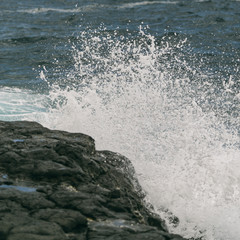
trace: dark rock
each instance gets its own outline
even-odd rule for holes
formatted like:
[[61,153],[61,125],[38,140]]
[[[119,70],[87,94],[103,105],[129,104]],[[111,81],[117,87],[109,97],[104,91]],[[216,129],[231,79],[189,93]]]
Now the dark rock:
[[117,220],[106,221],[98,222],[91,222],[89,225],[88,235],[88,239],[109,240],[132,240],[130,239],[137,240],[166,240],[166,239],[156,228],[144,225],[138,224],[134,222],[129,222],[122,220],[117,219]]
[[62,131],[50,130],[34,122],[0,122],[0,240],[57,240],[128,239],[144,239],[153,240],[184,239],[179,236],[168,233],[163,220],[149,210],[144,203],[144,194],[134,175],[134,168],[128,159],[118,154],[107,151],[96,151],[93,138],[79,133],[69,133]]
[[34,218],[41,219],[47,221],[56,223],[61,226],[64,231],[67,232],[74,232],[74,231],[78,232],[81,228],[85,229],[87,225],[87,218],[78,211],[74,211],[69,209],[59,209],[55,208],[57,209],[42,209],[33,214]]
[[27,223],[23,225],[20,224],[12,228],[9,233],[10,237],[6,238],[9,239],[27,239],[31,240],[35,239],[37,240],[46,239],[63,240],[67,239],[63,231],[59,225],[54,223],[38,220],[32,220]]

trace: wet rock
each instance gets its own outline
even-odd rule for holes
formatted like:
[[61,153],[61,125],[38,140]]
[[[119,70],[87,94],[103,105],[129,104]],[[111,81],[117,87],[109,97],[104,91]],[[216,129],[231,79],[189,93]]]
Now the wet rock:
[[140,225],[133,222],[129,222],[119,219],[115,220],[98,222],[93,222],[89,224],[88,238],[90,239],[107,240],[120,240],[124,239],[147,240],[166,240],[166,238],[162,235],[161,231],[159,231],[155,228],[148,226],[144,225]]
[[79,133],[69,133],[62,131],[50,130],[34,122],[0,122],[0,240],[66,240],[119,239],[157,239],[161,240],[176,239],[184,239],[179,236],[168,233],[164,223],[158,216],[153,214],[144,204],[144,195],[138,182],[134,176],[134,168],[128,159],[118,154],[107,151],[96,151],[93,138]]
[[65,233],[78,231],[82,228],[85,229],[87,225],[87,218],[78,211],[76,211],[69,209],[42,209],[33,214],[34,218],[41,219],[47,221],[56,223],[60,226],[61,226]]
[[9,233],[10,237],[6,238],[9,239],[13,240],[26,239],[32,240],[34,239],[39,240],[43,239],[50,240],[66,240],[67,238],[59,225],[55,223],[38,220],[31,220],[31,221],[23,225],[20,224],[12,228]]

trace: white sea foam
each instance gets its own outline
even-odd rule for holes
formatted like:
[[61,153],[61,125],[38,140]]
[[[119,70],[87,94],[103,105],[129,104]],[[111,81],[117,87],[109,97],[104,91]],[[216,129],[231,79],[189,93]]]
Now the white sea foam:
[[19,12],[23,13],[36,14],[49,12],[66,13],[73,13],[88,12],[93,11],[97,8],[101,8],[106,7],[108,6],[101,4],[90,4],[82,7],[68,8],[70,9],[62,8],[43,8],[45,7],[33,8],[17,10]]
[[[92,36],[87,33],[82,33],[77,44],[73,45],[72,52],[75,64],[71,70],[50,87],[48,112],[42,112],[26,118],[39,121],[47,127],[85,133],[95,138],[97,149],[106,149],[116,151],[129,157],[133,163],[141,184],[147,193],[147,200],[153,204],[156,211],[166,220],[171,231],[189,237],[201,237],[208,240],[238,240],[240,233],[240,214],[239,210],[240,202],[240,161],[239,138],[234,128],[230,126],[225,126],[224,120],[228,118],[227,112],[219,114],[208,105],[209,99],[213,100],[216,104],[224,101],[229,96],[224,87],[220,88],[216,96],[212,93],[213,84],[209,81],[207,73],[201,74],[197,66],[192,66],[182,59],[182,43],[173,46],[165,40],[156,44],[154,37],[146,34],[141,29],[138,38],[124,38],[116,34],[110,35],[92,31]],[[171,223],[172,213],[180,219],[180,224]],[[41,78],[47,82],[47,71],[42,71]]]
[[180,2],[178,1],[143,1],[139,2],[131,3],[126,3],[119,6],[119,8],[132,8],[136,7],[143,6],[151,4],[176,4]]

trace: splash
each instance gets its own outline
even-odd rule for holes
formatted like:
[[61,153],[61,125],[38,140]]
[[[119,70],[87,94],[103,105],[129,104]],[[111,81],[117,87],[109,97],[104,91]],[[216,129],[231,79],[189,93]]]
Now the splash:
[[[239,211],[240,201],[240,161],[239,138],[236,127],[240,117],[236,114],[229,114],[225,107],[229,110],[229,102],[234,102],[235,110],[239,105],[238,92],[228,91],[233,85],[233,78],[224,80],[224,84],[218,83],[210,73],[201,71],[201,65],[197,66],[193,64],[195,59],[187,53],[188,48],[187,39],[176,41],[177,35],[160,39],[156,39],[140,27],[139,33],[133,34],[128,33],[123,36],[116,31],[108,31],[103,27],[97,30],[89,30],[80,34],[78,41],[72,44],[73,66],[63,73],[63,77],[52,84],[47,78],[47,71],[42,71],[41,78],[49,84],[49,92],[48,99],[49,109],[47,113],[42,112],[35,118],[47,127],[88,134],[95,138],[97,149],[107,149],[118,152],[130,158],[134,165],[140,182],[147,194],[147,200],[153,204],[156,211],[167,221],[170,231],[186,236],[211,240],[218,240],[222,239],[237,240],[240,234],[240,215]],[[172,213],[180,219],[179,223],[173,220]]]

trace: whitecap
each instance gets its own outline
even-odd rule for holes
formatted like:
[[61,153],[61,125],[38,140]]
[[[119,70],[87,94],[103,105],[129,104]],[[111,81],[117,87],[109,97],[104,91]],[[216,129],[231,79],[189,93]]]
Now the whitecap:
[[144,1],[140,2],[128,3],[120,5],[118,8],[133,8],[141,6],[149,5],[158,4],[176,4],[180,2],[178,1]]

